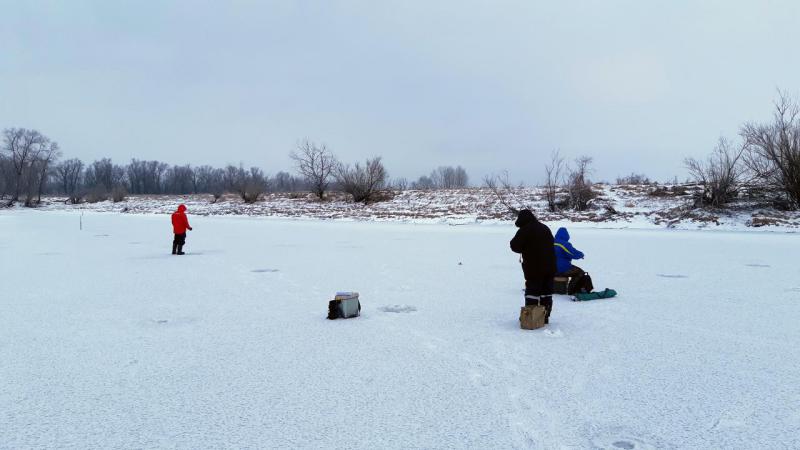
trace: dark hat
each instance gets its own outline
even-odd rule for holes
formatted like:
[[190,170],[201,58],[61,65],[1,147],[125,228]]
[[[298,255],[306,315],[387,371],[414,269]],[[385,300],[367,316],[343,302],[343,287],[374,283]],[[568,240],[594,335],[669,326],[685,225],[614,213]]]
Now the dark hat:
[[516,227],[522,227],[536,220],[536,218],[532,211],[528,209],[524,209],[519,212],[518,217],[515,223]]

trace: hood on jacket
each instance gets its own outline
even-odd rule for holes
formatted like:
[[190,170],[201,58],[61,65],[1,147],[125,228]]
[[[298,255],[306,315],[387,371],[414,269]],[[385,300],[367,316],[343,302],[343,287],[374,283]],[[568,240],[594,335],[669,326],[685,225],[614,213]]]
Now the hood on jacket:
[[557,231],[555,237],[556,240],[563,241],[569,241],[570,237],[568,230],[564,227],[560,227]]
[[182,213],[184,213],[187,209],[185,205],[184,204],[180,204],[177,209],[177,212]]
[[536,221],[535,215],[528,209],[524,209],[519,212],[518,217],[515,222],[515,225],[520,228],[529,224]]

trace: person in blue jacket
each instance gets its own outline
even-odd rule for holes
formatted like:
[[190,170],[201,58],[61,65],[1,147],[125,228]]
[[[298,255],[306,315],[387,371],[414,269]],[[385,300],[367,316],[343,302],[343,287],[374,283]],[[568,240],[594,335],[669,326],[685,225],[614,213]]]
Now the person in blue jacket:
[[568,288],[568,293],[572,294],[580,292],[591,292],[594,288],[589,274],[579,267],[572,264],[573,260],[584,259],[584,254],[573,246],[569,241],[570,237],[569,233],[566,228],[562,227],[557,230],[554,240],[554,248],[556,259],[557,272],[556,276],[569,277],[570,281]]

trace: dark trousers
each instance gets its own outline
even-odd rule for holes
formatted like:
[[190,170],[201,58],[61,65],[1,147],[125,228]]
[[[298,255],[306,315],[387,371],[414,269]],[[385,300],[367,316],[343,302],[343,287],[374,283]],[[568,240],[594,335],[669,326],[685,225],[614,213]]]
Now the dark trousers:
[[592,292],[594,288],[591,278],[584,270],[577,266],[572,265],[570,269],[565,272],[557,274],[556,276],[570,277],[570,282],[568,288],[568,293],[570,295],[584,291],[585,292]]
[[174,234],[174,237],[172,249],[172,253],[175,254],[181,252],[182,252],[182,248],[185,244],[186,237],[186,233],[183,233],[179,234]]
[[552,297],[553,291],[553,276],[547,276],[545,277],[538,277],[526,280],[525,299],[525,306],[533,306],[540,305],[545,307],[546,311],[546,317],[545,322],[548,323],[552,311],[553,303]]

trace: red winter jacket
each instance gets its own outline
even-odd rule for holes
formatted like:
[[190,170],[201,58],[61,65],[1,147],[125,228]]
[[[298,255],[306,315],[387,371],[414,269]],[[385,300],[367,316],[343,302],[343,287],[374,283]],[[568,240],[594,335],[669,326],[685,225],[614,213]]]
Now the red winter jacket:
[[175,234],[185,234],[187,229],[191,230],[192,228],[189,224],[188,219],[185,213],[186,209],[185,205],[181,204],[176,211],[171,216],[173,228]]

